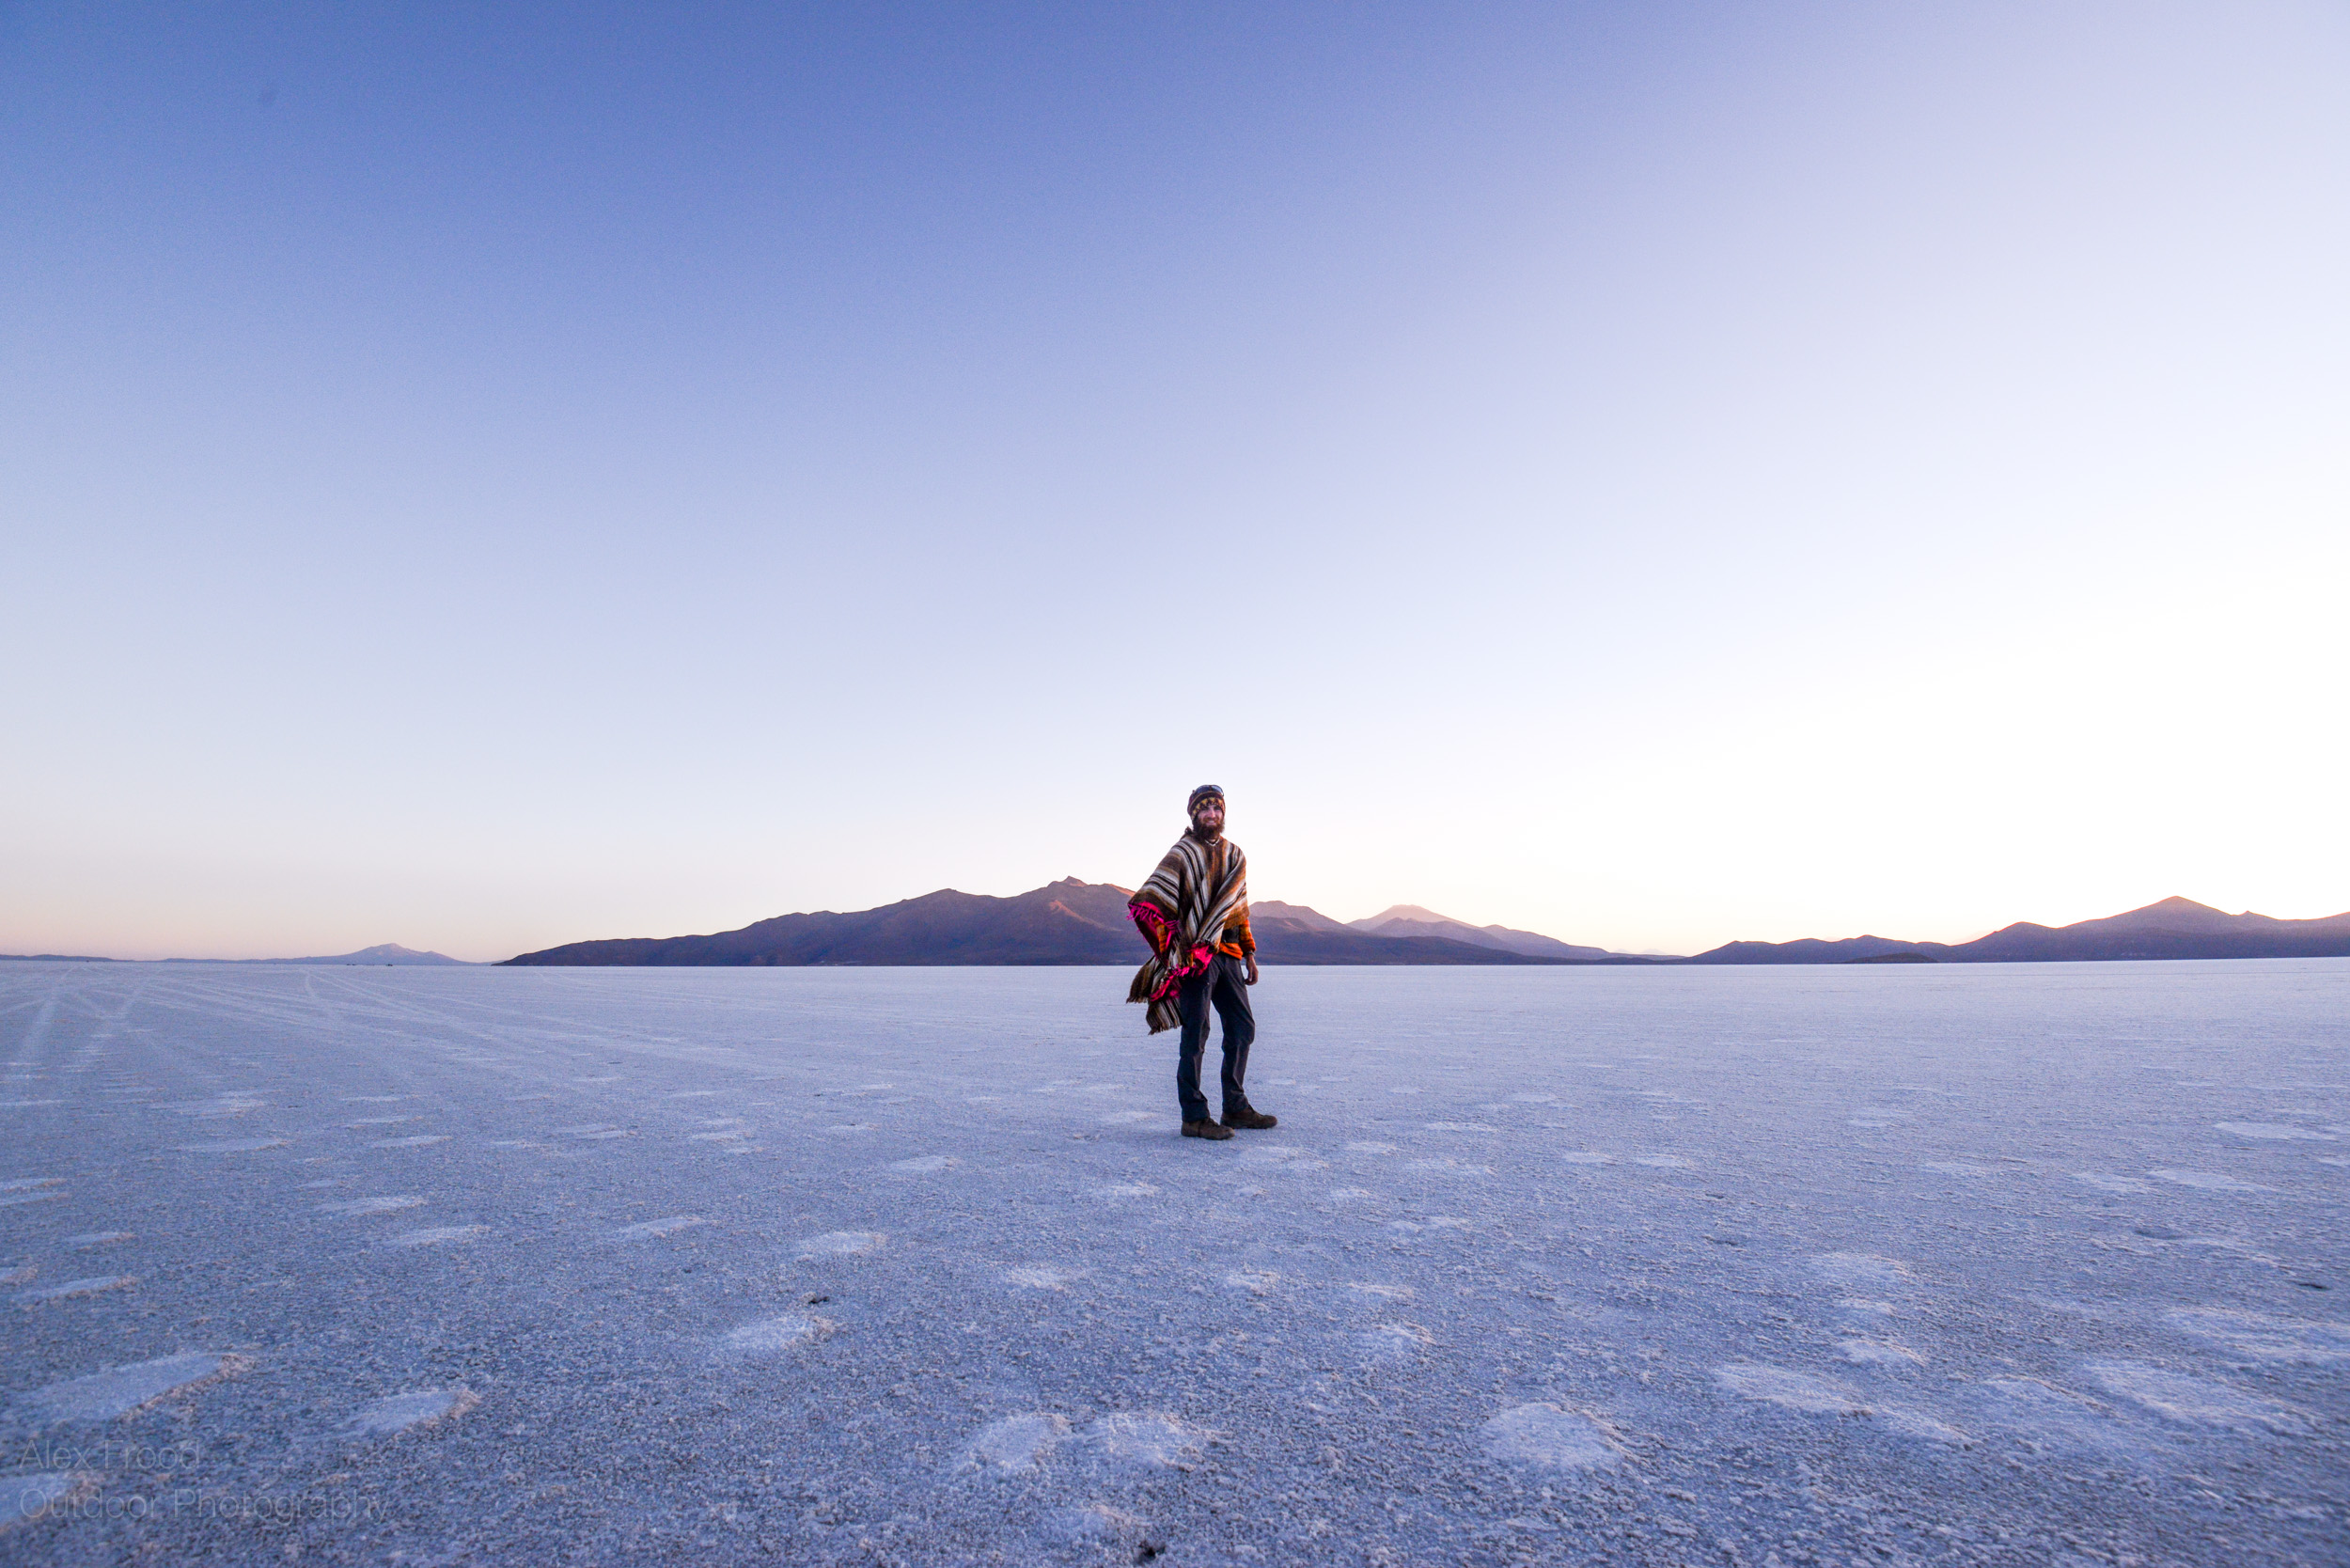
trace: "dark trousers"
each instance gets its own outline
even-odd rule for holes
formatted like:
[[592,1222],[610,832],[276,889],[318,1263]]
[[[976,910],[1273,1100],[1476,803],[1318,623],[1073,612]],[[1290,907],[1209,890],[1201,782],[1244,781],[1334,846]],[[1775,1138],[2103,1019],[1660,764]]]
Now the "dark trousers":
[[1244,1085],[1249,1050],[1254,1039],[1254,1023],[1241,962],[1218,953],[1202,973],[1183,979],[1178,991],[1182,1027],[1176,1080],[1183,1119],[1187,1121],[1209,1120],[1209,1107],[1200,1087],[1199,1072],[1207,1036],[1211,1003],[1222,1022],[1222,1108],[1228,1115],[1246,1104]]

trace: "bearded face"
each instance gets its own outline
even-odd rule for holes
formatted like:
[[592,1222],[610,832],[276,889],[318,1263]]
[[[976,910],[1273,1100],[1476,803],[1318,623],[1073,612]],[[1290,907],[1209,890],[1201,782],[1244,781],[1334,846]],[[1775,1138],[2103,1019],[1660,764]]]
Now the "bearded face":
[[1213,840],[1219,836],[1224,825],[1226,812],[1224,800],[1217,796],[1209,796],[1202,799],[1193,809],[1191,818],[1194,830],[1203,839]]

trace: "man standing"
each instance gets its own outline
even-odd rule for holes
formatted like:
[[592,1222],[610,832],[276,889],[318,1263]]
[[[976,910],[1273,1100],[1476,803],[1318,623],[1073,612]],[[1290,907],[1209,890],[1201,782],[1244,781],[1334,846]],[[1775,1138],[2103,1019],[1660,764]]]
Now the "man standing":
[[[1220,787],[1205,785],[1192,791],[1187,805],[1191,824],[1130,902],[1129,912],[1154,951],[1130,985],[1129,1002],[1147,1002],[1151,1033],[1182,1027],[1176,1082],[1184,1137],[1229,1140],[1234,1129],[1267,1129],[1278,1120],[1249,1105],[1243,1086],[1255,1027],[1246,990],[1260,978],[1247,912],[1245,855],[1222,835],[1226,800]],[[1211,1004],[1222,1021],[1222,1120],[1212,1122],[1198,1079]]]

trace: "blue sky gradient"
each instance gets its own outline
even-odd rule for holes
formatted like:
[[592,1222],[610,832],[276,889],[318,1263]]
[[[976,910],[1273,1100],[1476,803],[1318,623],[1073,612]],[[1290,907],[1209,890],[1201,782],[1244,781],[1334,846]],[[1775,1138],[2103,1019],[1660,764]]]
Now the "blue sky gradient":
[[0,14],[0,500],[7,535],[0,781],[0,949],[257,956],[399,941],[481,958],[586,937],[715,930],[787,910],[1145,875],[1201,778],[1225,784],[1259,892],[1355,917],[1399,900],[1631,949],[1856,932],[1960,939],[2011,919],[2073,920],[2176,893],[2290,917],[2350,906],[2339,665],[2350,542],[2350,13],[2334,5],[1964,7],[227,8],[17,6]]

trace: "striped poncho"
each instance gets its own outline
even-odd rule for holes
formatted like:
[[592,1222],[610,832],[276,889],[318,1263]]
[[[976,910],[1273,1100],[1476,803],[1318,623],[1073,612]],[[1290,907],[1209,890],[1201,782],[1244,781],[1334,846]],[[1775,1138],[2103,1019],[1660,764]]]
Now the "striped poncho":
[[1245,855],[1237,845],[1220,838],[1211,845],[1187,833],[1173,845],[1129,903],[1129,913],[1153,949],[1152,957],[1137,971],[1130,987],[1128,1002],[1147,1002],[1149,1029],[1154,1034],[1179,1026],[1181,1019],[1176,994],[1183,979],[1204,970],[1219,949],[1239,957],[1253,953],[1255,945],[1248,922]]

